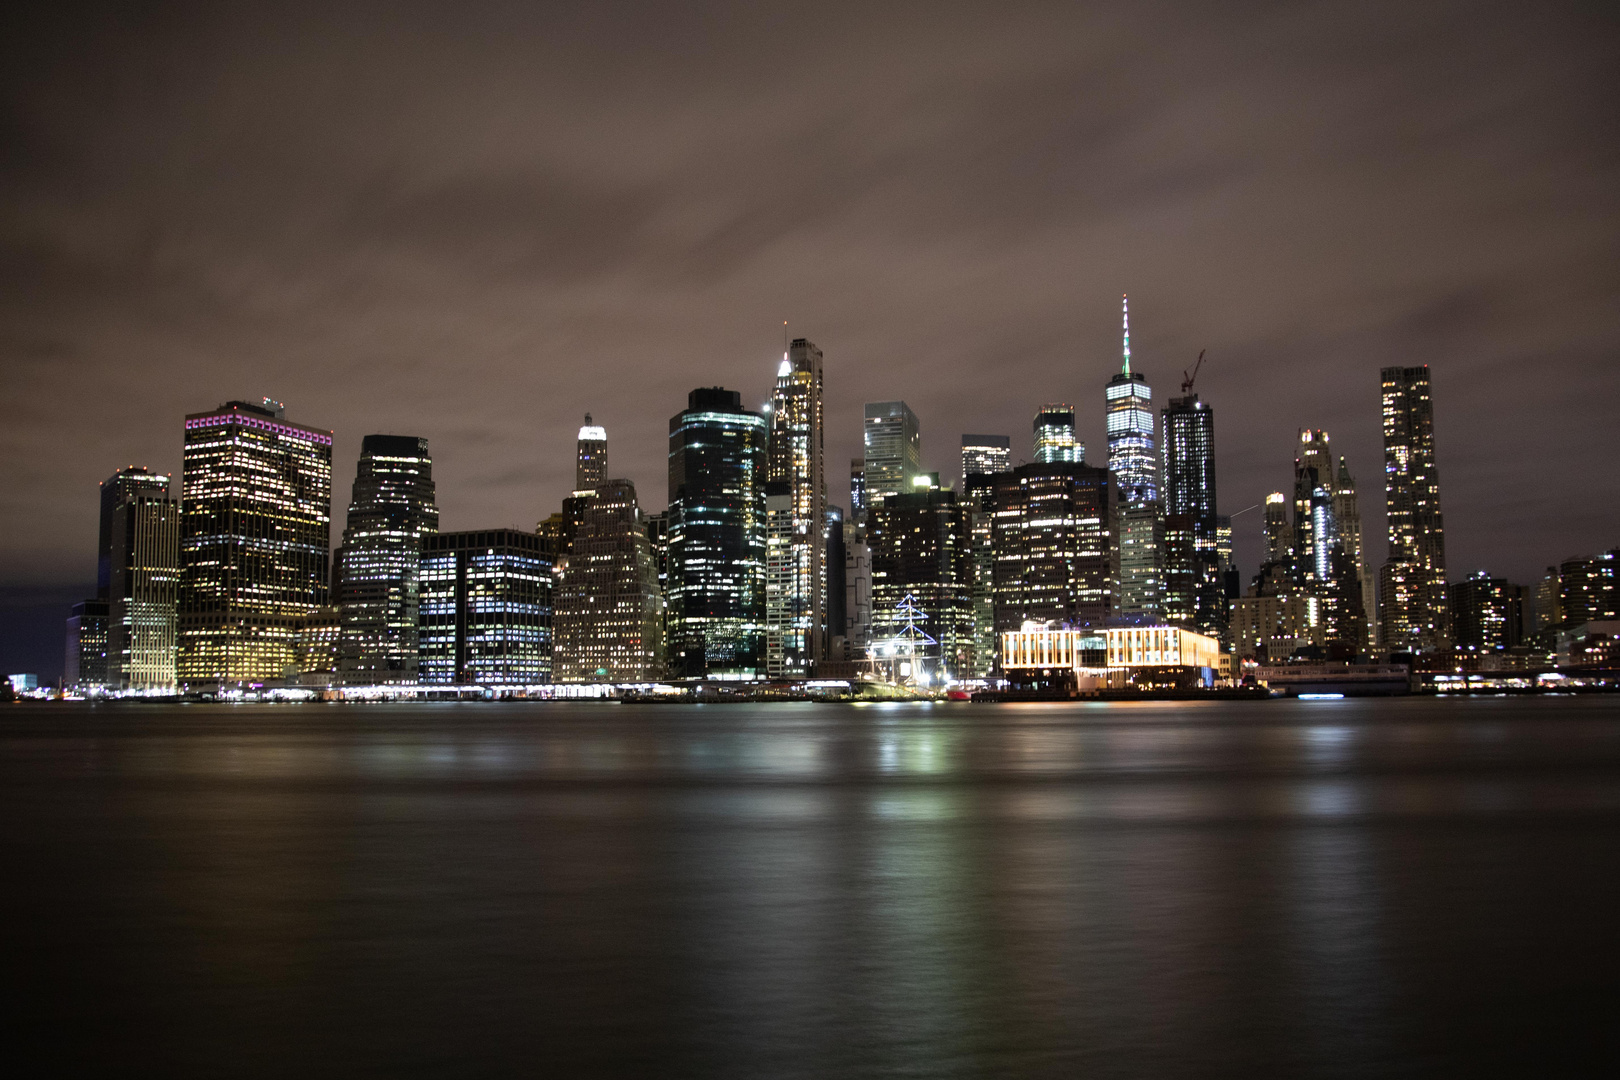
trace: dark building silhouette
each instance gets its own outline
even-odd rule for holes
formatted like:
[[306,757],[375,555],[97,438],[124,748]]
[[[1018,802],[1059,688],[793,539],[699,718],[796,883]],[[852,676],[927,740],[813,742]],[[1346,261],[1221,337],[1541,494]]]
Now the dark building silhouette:
[[1524,588],[1482,571],[1449,586],[1448,598],[1454,643],[1457,648],[1481,652],[1502,651],[1517,647],[1524,640]]
[[[969,504],[959,503],[955,492],[935,487],[875,499],[868,512],[867,539],[871,559],[872,647],[881,654],[901,648],[933,678],[970,676],[975,666],[972,609],[972,540]],[[912,626],[921,633],[908,642],[907,632]]]

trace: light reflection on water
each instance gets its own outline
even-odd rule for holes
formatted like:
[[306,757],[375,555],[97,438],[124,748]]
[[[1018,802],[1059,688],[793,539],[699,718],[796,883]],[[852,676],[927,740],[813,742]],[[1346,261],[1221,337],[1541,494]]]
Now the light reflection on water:
[[78,1023],[80,1064],[109,1066],[113,1047],[177,1074],[309,1072],[459,1073],[456,1063],[574,1075],[1285,1075],[1378,1072],[1416,1061],[1475,1071],[1543,1038],[1576,1047],[1588,1033],[1558,987],[1603,983],[1620,938],[1608,907],[1620,861],[1620,719],[1605,701],[1504,701],[1133,705],[642,707],[595,705],[63,710],[0,729],[0,821],[13,888],[0,891],[8,979],[53,990],[20,995],[22,1028]]

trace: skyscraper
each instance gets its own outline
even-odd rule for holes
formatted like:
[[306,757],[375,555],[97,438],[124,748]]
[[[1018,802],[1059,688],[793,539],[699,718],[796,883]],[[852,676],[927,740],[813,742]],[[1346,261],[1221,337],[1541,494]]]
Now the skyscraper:
[[765,673],[765,493],[767,424],[762,416],[743,410],[739,393],[718,388],[701,388],[691,392],[687,409],[670,419],[669,483],[669,667],[673,677],[754,679]]
[[67,622],[64,663],[64,687],[91,691],[105,688],[108,676],[108,600],[88,599],[72,605]]
[[1119,614],[1158,618],[1162,602],[1163,511],[1159,499],[1158,466],[1150,388],[1142,373],[1132,370],[1128,318],[1128,297],[1123,300],[1123,365],[1106,387],[1106,428],[1109,447],[1108,468],[1114,475],[1119,495],[1119,584],[1117,600]]
[[177,680],[177,606],[180,577],[180,503],[169,494],[169,477],[162,476],[160,482],[123,486],[112,513],[107,663],[107,685],[120,690],[174,690]]
[[179,679],[191,685],[253,684],[279,680],[298,667],[294,639],[300,620],[328,603],[332,432],[287,421],[283,405],[266,398],[259,404],[231,400],[212,411],[186,416],[183,462],[182,561],[179,627]]
[[1291,574],[1294,557],[1294,543],[1287,496],[1282,492],[1272,492],[1266,498],[1264,508],[1265,562],[1269,564],[1287,565]]
[[1524,588],[1481,571],[1450,586],[1447,591],[1455,647],[1476,652],[1499,652],[1519,646],[1524,638]]
[[1378,640],[1376,615],[1377,607],[1377,593],[1376,578],[1370,573],[1367,561],[1355,482],[1348,469],[1345,457],[1341,454],[1335,486],[1333,507],[1345,556],[1354,570],[1360,594],[1365,649],[1370,652],[1376,649]]
[[553,578],[540,535],[504,527],[500,529],[424,534],[419,589],[419,670],[422,683],[462,685],[530,685],[552,681]]
[[1436,466],[1429,368],[1425,367],[1389,367],[1382,370],[1382,404],[1389,559],[1380,572],[1380,615],[1383,647],[1393,650],[1437,649],[1448,644],[1444,534]]
[[961,446],[961,461],[962,491],[966,492],[969,485],[969,477],[973,475],[987,476],[1006,471],[1011,468],[1009,437],[1001,435],[963,434]]
[[[1362,590],[1355,553],[1359,545],[1359,518],[1352,481],[1349,492],[1340,491],[1338,475],[1349,479],[1347,466],[1342,463],[1336,475],[1327,432],[1314,429],[1302,429],[1296,445],[1293,534],[1296,566],[1294,578],[1310,602],[1311,619],[1319,643],[1352,654],[1364,650],[1367,645]],[[1354,512],[1353,533],[1339,517],[1340,510]]]
[[934,487],[889,496],[870,510],[868,521],[868,542],[871,553],[873,646],[880,654],[904,656],[934,679],[968,676],[974,667],[971,583],[972,567],[968,507],[958,502],[955,492]]
[[155,473],[144,467],[131,466],[120,470],[100,485],[100,526],[98,548],[97,597],[104,600],[110,597],[112,566],[112,530],[116,509],[131,495],[147,494],[166,497],[171,494],[171,476]]
[[867,403],[864,408],[864,425],[863,506],[868,508],[882,497],[911,490],[913,478],[921,471],[920,452],[920,427],[916,416],[903,401]]
[[1620,618],[1620,547],[1589,557],[1578,557],[1564,560],[1559,566],[1557,574],[1558,602],[1561,623],[1572,628],[1593,621],[1605,621]]
[[657,568],[631,480],[617,479],[600,483],[573,541],[572,553],[557,599],[555,620],[554,675],[558,682],[647,682],[663,677],[662,633],[663,601],[657,586]]
[[336,588],[341,628],[338,667],[346,682],[361,684],[396,682],[413,683],[418,680],[419,580],[423,538],[438,531],[436,492],[427,440],[412,436],[368,435],[363,438],[342,545],[342,574]]
[[605,427],[593,424],[591,415],[587,413],[584,418],[585,424],[579,429],[577,445],[575,495],[580,496],[594,491],[606,479],[607,452]]
[[1227,609],[1217,510],[1213,410],[1189,389],[1182,397],[1170,398],[1163,412],[1163,498],[1166,526],[1164,615],[1170,620],[1221,640],[1226,639]]
[[858,522],[864,518],[866,507],[865,480],[864,471],[864,458],[852,458],[850,465],[850,486],[851,520]]
[[767,548],[767,669],[771,677],[804,677],[811,673],[816,662],[825,657],[827,636],[826,494],[823,448],[823,374],[821,350],[803,338],[794,340],[781,361],[773,393],[766,482],[781,486],[785,503],[781,543]]
[[1119,554],[1116,544],[1116,491],[1112,474],[1104,469],[1069,463],[1032,463],[995,476],[993,538],[994,560],[994,621],[997,634],[1019,629],[1026,620],[1074,626],[1099,626],[1115,612],[1113,588],[1119,573]]
[[1042,407],[1035,415],[1033,422],[1033,438],[1034,460],[1039,463],[1071,463],[1084,462],[1084,445],[1076,440],[1075,410],[1073,406],[1065,403],[1050,403]]
[[1011,470],[1010,441],[1006,436],[986,435],[963,435],[963,472],[961,501],[969,521],[971,557],[971,594],[974,649],[971,670],[964,673],[981,678],[994,670],[998,642],[994,619],[995,598],[993,529],[995,506],[995,477]]

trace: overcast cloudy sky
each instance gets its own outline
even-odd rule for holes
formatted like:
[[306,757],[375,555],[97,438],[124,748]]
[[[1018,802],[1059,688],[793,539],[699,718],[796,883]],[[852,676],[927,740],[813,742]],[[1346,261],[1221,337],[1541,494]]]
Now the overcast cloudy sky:
[[[1620,28],[1613,4],[737,4],[119,4],[12,12],[0,31],[0,456],[0,587],[73,590],[93,581],[97,482],[125,463],[179,471],[182,416],[234,397],[280,397],[294,420],[335,429],[335,543],[362,435],[407,432],[431,439],[445,529],[535,523],[571,486],[572,440],[586,410],[609,429],[611,473],[632,477],[648,510],[664,507],[667,422],[693,386],[722,384],[763,402],[781,350],[782,321],[826,351],[829,486],[842,504],[863,401],[904,397],[922,418],[926,466],[953,474],[962,432],[1004,432],[1027,457],[1032,412],[1048,399],[1075,403],[1090,457],[1103,459],[1102,385],[1118,363],[1118,295],[1132,295],[1134,355],[1161,405],[1202,347],[1209,353],[1197,390],[1216,408],[1220,504],[1231,514],[1287,483],[1298,428],[1326,427],[1359,481],[1375,560],[1383,554],[1377,369],[1384,364],[1431,364],[1451,576],[1484,567],[1526,581],[1555,559],[1620,543]],[[1245,573],[1258,557],[1258,512],[1237,519]]]

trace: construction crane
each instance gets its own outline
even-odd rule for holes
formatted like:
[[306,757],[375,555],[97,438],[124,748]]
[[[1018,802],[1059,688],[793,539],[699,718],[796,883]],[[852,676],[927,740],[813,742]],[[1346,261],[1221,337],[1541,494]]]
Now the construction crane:
[[1184,378],[1181,386],[1183,396],[1190,394],[1205,355],[1205,350],[1201,350],[1196,361],[1195,366],[1189,375],[1184,368]]

